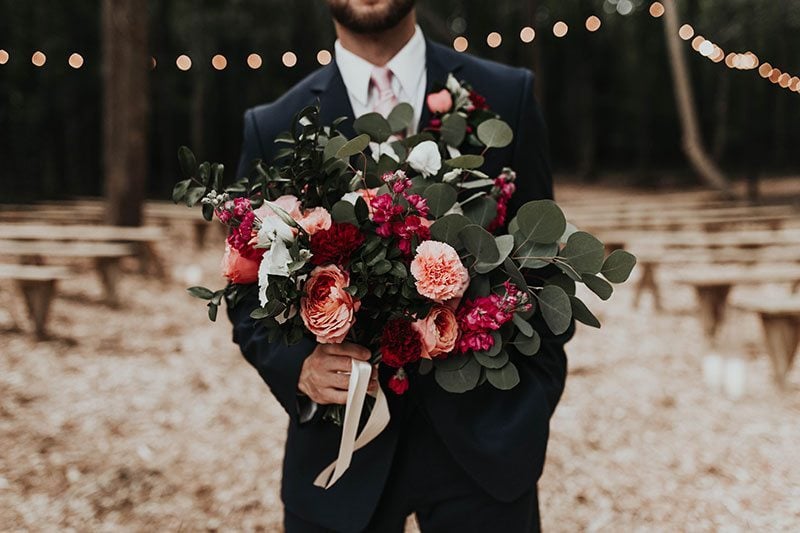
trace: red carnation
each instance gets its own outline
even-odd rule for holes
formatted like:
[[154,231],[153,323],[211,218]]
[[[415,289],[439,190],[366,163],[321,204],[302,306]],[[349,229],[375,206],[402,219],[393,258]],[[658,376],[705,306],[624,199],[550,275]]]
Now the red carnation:
[[343,266],[349,263],[352,253],[364,243],[365,238],[355,225],[347,223],[333,223],[329,229],[316,231],[311,237],[310,246],[312,254],[311,262],[315,265],[335,264]]
[[396,373],[388,381],[388,386],[395,394],[399,395],[403,395],[409,388],[410,384],[407,376],[403,368],[399,368]]
[[401,319],[395,319],[388,322],[384,328],[381,338],[380,345],[382,356],[382,362],[391,367],[399,368],[406,364],[415,362],[420,359],[422,351],[422,340],[419,332],[414,328],[409,320]]
[[483,110],[488,109],[488,105],[484,96],[472,90],[469,94],[469,101],[473,104],[475,110]]

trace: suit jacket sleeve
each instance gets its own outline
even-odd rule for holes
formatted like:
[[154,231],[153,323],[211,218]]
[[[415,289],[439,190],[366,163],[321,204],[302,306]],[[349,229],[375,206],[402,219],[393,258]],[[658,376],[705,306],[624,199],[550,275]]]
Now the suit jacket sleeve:
[[[534,78],[530,70],[525,70],[520,99],[520,112],[517,126],[512,168],[517,172],[517,192],[512,198],[511,213],[515,213],[520,206],[529,201],[543,199],[553,199],[553,185],[549,157],[549,143],[547,129],[541,112],[535,100],[533,88]],[[564,388],[567,371],[567,362],[564,346],[574,333],[575,325],[573,321],[566,333],[561,335],[543,334],[540,353],[535,356],[526,358],[526,366],[536,380],[541,384],[548,402],[550,414],[554,411]],[[534,328],[540,332],[550,332],[538,311],[533,319]],[[559,273],[556,269],[551,270],[545,269],[536,274],[546,277]]]
[[[295,423],[303,422],[309,417],[300,415],[309,411],[308,399],[298,396],[298,381],[304,360],[316,348],[316,343],[305,336],[300,343],[288,347],[282,342],[269,343],[266,329],[250,317],[250,312],[260,305],[255,291],[249,291],[248,295],[241,299],[236,306],[228,305],[228,314],[233,326],[233,339],[239,346],[244,357],[258,372]],[[265,156],[257,125],[252,110],[248,110],[245,115],[244,141],[237,177],[248,176],[252,162]]]

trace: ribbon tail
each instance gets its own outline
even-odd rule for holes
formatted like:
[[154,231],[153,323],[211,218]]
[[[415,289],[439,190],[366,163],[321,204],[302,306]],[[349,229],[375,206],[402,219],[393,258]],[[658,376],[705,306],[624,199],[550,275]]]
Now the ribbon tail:
[[353,453],[375,439],[388,425],[390,418],[387,399],[379,386],[377,393],[375,405],[361,433],[355,438],[363,409],[372,368],[369,363],[353,359],[352,363],[344,421],[339,451],[337,459],[322,471],[313,482],[315,486],[328,489],[346,472],[350,465]]

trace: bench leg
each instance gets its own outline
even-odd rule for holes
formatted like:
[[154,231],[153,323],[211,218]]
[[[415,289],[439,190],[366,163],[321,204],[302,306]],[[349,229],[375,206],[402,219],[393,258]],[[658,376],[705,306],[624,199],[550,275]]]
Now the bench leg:
[[117,288],[117,282],[120,276],[119,258],[95,258],[95,266],[101,281],[104,291],[105,300],[108,305],[112,307],[119,307],[119,298]]
[[775,382],[779,387],[784,388],[786,376],[792,365],[795,353],[800,342],[800,320],[792,317],[761,314],[761,318],[768,352],[772,360]]
[[701,321],[703,326],[704,333],[711,344],[714,344],[717,331],[724,318],[727,299],[731,286],[729,285],[721,285],[717,286],[701,286],[695,287],[700,310]]
[[194,234],[195,245],[197,249],[202,249],[204,244],[207,233],[209,223],[204,220],[198,220],[193,222],[193,226]]
[[35,336],[38,340],[42,340],[47,337],[46,324],[52,300],[55,293],[56,280],[46,280],[44,281],[18,281],[18,285],[24,297],[30,318],[33,323]]
[[151,273],[157,277],[160,281],[168,282],[166,270],[164,263],[156,248],[155,243],[149,242],[144,243],[140,243],[140,251],[139,256],[141,264],[141,269],[143,274]]
[[647,290],[651,292],[656,310],[662,311],[662,304],[660,292],[656,279],[656,267],[654,263],[650,262],[644,262],[639,265],[641,271],[641,275],[635,290],[634,302],[634,306],[638,308],[643,294]]

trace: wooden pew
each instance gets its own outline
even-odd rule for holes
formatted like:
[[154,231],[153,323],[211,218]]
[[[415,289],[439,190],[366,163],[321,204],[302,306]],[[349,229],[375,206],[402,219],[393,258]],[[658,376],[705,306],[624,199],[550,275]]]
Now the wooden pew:
[[721,269],[704,274],[700,273],[685,275],[677,282],[692,287],[695,291],[699,306],[699,311],[704,333],[710,343],[714,344],[719,326],[725,318],[728,296],[732,287],[736,285],[755,285],[785,283],[796,284],[800,279],[800,266],[789,265],[784,267],[774,266],[762,266],[753,268]]
[[105,302],[113,307],[119,306],[119,298],[117,290],[117,280],[120,274],[119,269],[119,260],[123,257],[135,255],[137,250],[129,244],[102,242],[64,242],[42,241],[8,240],[0,240],[0,256],[16,256],[22,264],[33,264],[42,265],[48,263],[52,259],[88,259],[93,261],[104,290]]
[[641,273],[635,287],[634,306],[638,307],[645,292],[650,292],[653,297],[654,307],[659,311],[663,309],[659,285],[657,279],[658,270],[661,266],[704,265],[722,265],[726,264],[741,265],[756,265],[760,263],[800,263],[800,244],[793,246],[738,250],[729,248],[720,250],[699,250],[688,253],[653,251],[635,252],[637,259],[637,270]]
[[155,245],[163,238],[163,229],[154,226],[132,227],[92,225],[53,225],[10,223],[0,223],[0,240],[54,241],[105,242],[133,243],[138,249],[146,267],[150,267],[157,276],[166,279],[167,273]]
[[46,324],[57,283],[73,276],[69,270],[63,267],[34,265],[6,264],[0,264],[0,280],[9,280],[15,282],[23,296],[30,319],[33,325],[35,337],[40,340],[47,338]]
[[800,342],[800,294],[780,299],[774,299],[744,300],[737,302],[736,307],[745,311],[757,313],[761,320],[766,348],[772,361],[774,378],[777,385],[782,388],[785,386],[787,375],[792,366],[797,349]]

